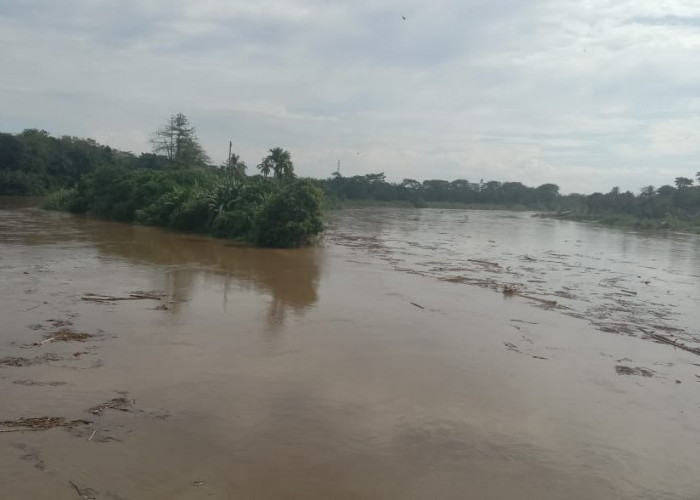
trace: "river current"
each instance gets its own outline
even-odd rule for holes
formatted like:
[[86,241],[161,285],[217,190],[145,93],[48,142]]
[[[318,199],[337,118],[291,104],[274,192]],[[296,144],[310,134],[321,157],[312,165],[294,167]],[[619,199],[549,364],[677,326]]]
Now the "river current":
[[290,499],[503,499],[691,499],[700,498],[700,356],[690,351],[700,345],[700,238],[695,235],[644,233],[541,218],[517,212],[386,209],[345,210],[329,214],[328,230],[317,247],[291,250],[254,249],[226,241],[45,211],[25,202],[3,199],[0,210],[0,498],[105,499],[275,498]]

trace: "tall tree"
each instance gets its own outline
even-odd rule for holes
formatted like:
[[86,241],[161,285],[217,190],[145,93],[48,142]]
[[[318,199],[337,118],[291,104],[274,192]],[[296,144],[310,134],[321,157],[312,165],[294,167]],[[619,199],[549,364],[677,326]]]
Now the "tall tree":
[[648,198],[653,197],[656,191],[655,187],[653,185],[644,186],[641,190],[640,196],[646,198]]
[[190,125],[189,121],[183,113],[179,113],[171,115],[166,124],[157,130],[153,135],[150,141],[153,147],[153,151],[158,154],[164,154],[167,158],[178,166],[198,166],[208,164],[209,158],[200,144],[196,136],[194,127]]
[[234,178],[241,179],[246,177],[246,172],[247,166],[244,161],[241,160],[239,155],[232,153],[231,154],[227,161],[222,165],[222,169],[227,172],[231,174]]
[[266,178],[271,173],[278,179],[291,179],[295,177],[293,163],[291,159],[291,154],[286,150],[280,147],[276,147],[269,150],[269,153],[257,167]]
[[674,182],[675,182],[677,188],[680,189],[684,189],[689,187],[693,185],[693,180],[689,178],[683,177],[676,177]]

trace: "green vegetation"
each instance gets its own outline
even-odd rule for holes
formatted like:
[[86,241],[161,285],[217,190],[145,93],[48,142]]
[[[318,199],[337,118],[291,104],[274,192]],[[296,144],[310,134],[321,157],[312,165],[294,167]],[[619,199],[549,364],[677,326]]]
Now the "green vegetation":
[[76,213],[88,213],[105,219],[164,227],[172,229],[252,242],[258,245],[274,247],[295,247],[308,244],[313,236],[322,231],[321,214],[322,192],[312,181],[295,179],[282,183],[257,176],[240,181],[224,171],[185,169],[158,171],[138,168],[126,169],[106,165],[81,178],[76,187],[57,190],[45,198],[44,208],[66,210]]
[[[658,188],[646,185],[637,196],[631,192],[622,192],[616,187],[606,194],[596,193],[589,195],[572,194],[562,197],[559,203],[559,213],[551,215],[560,218],[644,229],[666,229],[682,231],[700,232],[700,186],[693,186],[694,180],[684,177],[677,177],[674,182],[675,186],[665,185]],[[700,171],[696,175],[699,184],[700,182]]]
[[323,228],[321,217],[323,193],[314,181],[296,178],[290,153],[282,148],[273,148],[261,163],[273,177],[246,176],[244,163],[233,152],[221,168],[208,165],[208,160],[185,116],[177,113],[155,133],[151,141],[156,154],[135,155],[115,150],[92,141],[70,137],[54,138],[44,131],[28,130],[16,135],[0,134],[0,195],[44,195],[44,208],[84,213],[111,220],[157,226],[239,240],[270,247],[295,247],[308,244]]
[[388,183],[383,173],[349,177],[344,177],[337,172],[329,179],[320,181],[325,192],[336,200],[338,206],[386,206],[384,205],[447,208],[464,208],[477,207],[490,208],[494,206],[521,209],[525,208],[542,210],[555,209],[560,198],[558,185],[553,184],[545,184],[536,188],[530,188],[518,182],[500,182],[494,181],[474,183],[461,179],[453,181],[437,180],[426,180],[421,183],[413,179],[405,179],[400,183]]
[[647,229],[668,229],[700,232],[700,189],[691,178],[677,177],[673,185],[645,186],[637,195],[614,188],[608,193],[560,195],[558,185],[549,183],[531,188],[518,182],[479,181],[475,183],[462,179],[452,181],[404,179],[401,183],[388,182],[383,173],[344,177],[337,172],[325,180],[297,180],[290,152],[278,147],[270,149],[257,167],[261,175],[247,176],[247,165],[232,151],[220,167],[212,166],[187,118],[182,114],[174,114],[152,136],[153,153],[137,155],[101,145],[93,140],[67,136],[56,138],[44,131],[31,129],[15,135],[0,132],[0,195],[43,195],[45,208],[68,210],[124,222],[131,222],[242,240],[265,246],[292,247],[306,244],[322,230],[321,208],[400,206],[409,207],[500,209],[545,211],[548,216]]
[[150,155],[141,155],[145,158],[137,158],[132,155],[115,151],[108,147],[99,145],[95,141],[66,136],[59,138],[51,137],[47,131],[33,129],[29,129],[17,135],[0,133],[0,195],[44,195],[57,189],[73,186],[84,175],[92,170],[96,165],[107,164],[119,165],[125,163],[147,163]]
[[[321,185],[329,196],[328,206],[332,208],[370,206],[404,206],[409,205],[417,207],[528,210],[544,211],[552,217],[645,229],[665,229],[700,232],[700,186],[695,186],[692,179],[680,176],[674,180],[675,186],[665,185],[657,189],[652,186],[645,186],[638,195],[613,188],[608,194],[596,193],[589,195],[576,194],[560,195],[558,185],[547,183],[533,189],[518,182],[500,182],[494,181],[473,183],[463,179],[453,181],[435,180],[426,180],[421,183],[412,179],[405,179],[400,183],[387,182],[383,173],[349,177],[334,173],[331,178],[321,181]],[[700,171],[696,178],[700,185]]]

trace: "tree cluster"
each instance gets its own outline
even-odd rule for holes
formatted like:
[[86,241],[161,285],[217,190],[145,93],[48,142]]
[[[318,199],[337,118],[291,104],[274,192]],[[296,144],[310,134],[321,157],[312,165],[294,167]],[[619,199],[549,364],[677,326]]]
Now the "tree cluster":
[[182,113],[171,115],[166,124],[157,130],[150,139],[154,153],[164,155],[169,161],[177,166],[202,166],[208,164],[210,160],[196,137],[195,128],[191,126],[187,117]]
[[428,203],[482,204],[542,208],[554,208],[559,198],[559,187],[554,184],[544,184],[535,188],[528,187],[518,182],[500,182],[494,181],[473,183],[463,179],[451,181],[433,179],[420,182],[413,179],[405,179],[400,183],[388,183],[383,173],[370,174],[345,177],[335,172],[331,178],[321,181],[321,185],[328,194],[342,200],[405,201],[419,207],[424,206]]
[[[560,203],[560,209],[570,211],[576,215],[589,216],[608,216],[621,215],[645,219],[662,221],[668,225],[676,225],[680,227],[689,223],[696,224],[700,216],[700,185],[694,186],[694,180],[686,177],[677,177],[672,185],[668,184],[657,188],[653,186],[644,186],[637,195],[629,191],[621,192],[619,188],[615,187],[605,194],[598,192],[588,195],[572,194],[561,198]],[[700,184],[700,171],[695,177]]]
[[680,227],[689,222],[700,226],[700,171],[695,178],[677,177],[672,185],[646,186],[637,194],[615,188],[606,193],[560,195],[558,185],[549,183],[530,188],[519,182],[480,181],[431,179],[422,181],[406,179],[399,183],[388,182],[382,172],[344,178],[338,171],[325,180],[297,182],[290,153],[279,147],[271,148],[257,166],[260,175],[248,176],[246,164],[233,151],[219,168],[211,164],[186,116],[178,112],[150,137],[154,152],[137,155],[101,145],[93,140],[68,136],[54,137],[42,130],[30,129],[18,134],[0,133],[0,195],[49,195],[46,200],[48,206],[92,213],[103,217],[249,240],[263,245],[292,246],[305,242],[320,230],[321,187],[329,199],[405,203],[418,207],[451,204],[544,210],[566,212],[581,218],[643,220],[653,220]]
[[19,134],[0,133],[0,195],[41,195],[60,187],[75,184],[81,176],[92,170],[96,164],[118,163],[123,160],[122,154],[106,146],[100,145],[93,140],[66,136],[57,139],[44,130],[28,129]]
[[252,242],[260,246],[293,247],[309,244],[311,238],[323,229],[321,208],[323,193],[312,181],[295,179],[282,183],[256,176],[241,181],[221,170],[203,170],[185,169],[153,170],[141,168],[125,169],[112,166],[102,166],[80,179],[75,187],[60,189],[45,197],[45,208],[66,210],[76,213],[88,213],[102,218],[124,222],[129,222]]
[[306,244],[322,230],[321,208],[323,193],[313,181],[296,179],[290,153],[282,148],[271,148],[259,167],[263,174],[273,174],[272,179],[264,175],[247,176],[245,163],[232,152],[221,167],[212,166],[187,118],[182,114],[174,114],[152,137],[153,152],[137,156],[101,145],[92,140],[69,137],[54,138],[44,131],[28,130],[16,135],[0,133],[0,195],[46,195],[44,201],[46,208],[66,210],[124,222],[131,222],[248,241],[262,246],[293,247]]

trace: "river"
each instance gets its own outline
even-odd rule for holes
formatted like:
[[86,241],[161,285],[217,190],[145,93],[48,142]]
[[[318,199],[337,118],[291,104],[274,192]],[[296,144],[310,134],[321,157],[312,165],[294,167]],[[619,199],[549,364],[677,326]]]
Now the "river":
[[[700,346],[700,237],[691,235],[638,233],[508,212],[389,209],[344,210],[331,214],[326,235],[318,247],[294,250],[253,249],[225,241],[44,211],[27,203],[0,199],[0,402],[0,494],[2,499],[188,499],[192,498],[381,499],[700,499],[700,356],[690,351]],[[655,334],[686,348],[654,341]]]

